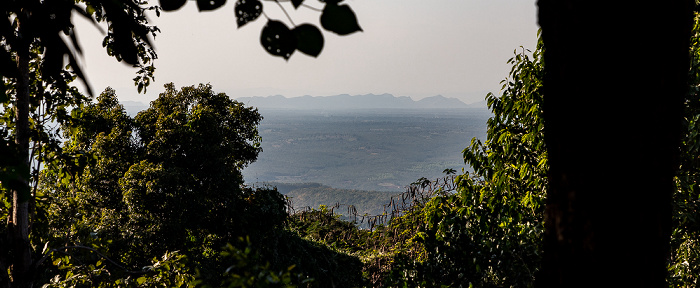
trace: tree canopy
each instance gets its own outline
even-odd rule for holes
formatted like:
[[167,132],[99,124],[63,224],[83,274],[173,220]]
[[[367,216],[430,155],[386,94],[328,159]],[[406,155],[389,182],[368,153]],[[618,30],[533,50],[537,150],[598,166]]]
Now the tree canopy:
[[[66,140],[61,158],[69,161],[57,161],[47,166],[42,172],[36,211],[39,215],[33,241],[51,251],[66,246],[95,248],[110,255],[109,259],[127,267],[137,267],[149,262],[152,257],[178,251],[210,277],[224,265],[215,260],[221,247],[247,235],[262,235],[279,227],[286,217],[286,202],[276,190],[244,188],[240,170],[255,159],[261,150],[257,127],[262,118],[255,110],[231,99],[223,93],[214,93],[209,85],[190,86],[177,90],[171,82],[151,106],[134,117],[128,116],[117,100],[115,91],[109,87],[99,96],[96,103],[87,103],[71,111],[73,118],[64,128]],[[76,280],[54,274],[56,285],[74,285]],[[63,268],[78,274],[80,264]],[[101,282],[90,282],[85,285],[96,285]],[[86,261],[73,258],[65,261]],[[59,273],[50,269],[45,273]]]

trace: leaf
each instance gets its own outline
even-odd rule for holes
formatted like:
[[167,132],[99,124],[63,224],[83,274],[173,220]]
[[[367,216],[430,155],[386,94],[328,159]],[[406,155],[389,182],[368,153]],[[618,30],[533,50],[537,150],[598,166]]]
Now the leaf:
[[357,21],[355,14],[348,5],[337,5],[337,3],[327,3],[324,8],[320,20],[321,24],[323,28],[339,35],[347,35],[358,31],[362,31]]
[[236,17],[237,27],[239,28],[243,26],[249,22],[256,20],[262,13],[263,7],[262,3],[258,0],[238,0],[235,5],[234,11]]
[[120,26],[114,25],[113,34],[114,40],[113,44],[113,48],[117,54],[121,57],[122,60],[129,64],[135,65],[138,64],[138,49],[135,44],[133,38],[132,32],[130,30],[122,28],[117,29]]
[[7,94],[6,93],[5,88],[4,86],[0,86],[0,104],[3,104],[9,101],[9,98]]
[[214,10],[222,6],[226,3],[226,0],[197,0],[197,4],[199,11],[207,11]]
[[184,6],[187,0],[160,0],[160,5],[163,11],[174,11],[179,9]]
[[316,26],[309,24],[301,24],[293,29],[293,32],[296,37],[297,45],[297,50],[303,53],[313,57],[317,57],[323,49],[324,44],[324,40],[323,36],[321,32]]
[[0,75],[3,76],[10,78],[16,77],[17,75],[16,65],[14,61],[14,57],[8,51],[4,49],[0,49]]
[[269,20],[268,22],[261,32],[261,44],[267,52],[273,55],[282,57],[287,61],[297,47],[296,35],[283,23],[275,20]]
[[291,0],[292,3],[295,9],[297,9],[302,4],[304,0]]

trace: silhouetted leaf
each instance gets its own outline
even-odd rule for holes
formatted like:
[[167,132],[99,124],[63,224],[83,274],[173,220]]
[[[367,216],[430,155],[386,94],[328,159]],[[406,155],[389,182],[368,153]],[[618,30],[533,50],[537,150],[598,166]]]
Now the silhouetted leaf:
[[227,0],[197,0],[197,3],[199,11],[207,11],[214,10],[224,5],[226,1]]
[[185,4],[187,0],[160,0],[160,5],[163,11],[174,11],[180,9]]
[[295,9],[299,7],[303,2],[305,0],[291,0],[292,3]]
[[118,55],[127,63],[133,65],[138,64],[138,50],[135,43],[134,43],[132,34],[130,30],[126,29],[117,29],[116,26],[113,32],[114,36],[114,40],[113,47]]
[[7,94],[6,95],[5,87],[3,86],[1,87],[0,88],[0,104],[3,104],[9,101],[9,98]]
[[287,61],[297,47],[296,35],[282,22],[274,20],[269,20],[265,27],[263,29],[261,35],[261,44],[267,52],[273,55],[282,57]]
[[318,28],[313,25],[309,24],[302,24],[293,29],[294,35],[296,36],[297,44],[297,49],[301,52],[310,56],[317,57],[320,53],[324,45],[324,40],[323,36],[321,32]]
[[60,74],[64,67],[64,55],[71,54],[63,40],[55,34],[51,34],[46,36],[43,42],[45,48],[43,56],[45,60],[41,64],[41,69],[44,77],[56,80],[61,79]]
[[355,14],[348,5],[338,5],[334,3],[327,2],[323,11],[320,19],[322,27],[327,30],[340,35],[347,35],[358,31],[362,31],[357,21]]
[[16,65],[14,61],[14,57],[8,51],[3,48],[0,48],[0,75],[10,78],[16,77],[17,75]]
[[236,17],[237,27],[239,28],[243,26],[249,22],[256,20],[262,13],[263,7],[262,3],[258,0],[238,0],[235,5],[234,11]]

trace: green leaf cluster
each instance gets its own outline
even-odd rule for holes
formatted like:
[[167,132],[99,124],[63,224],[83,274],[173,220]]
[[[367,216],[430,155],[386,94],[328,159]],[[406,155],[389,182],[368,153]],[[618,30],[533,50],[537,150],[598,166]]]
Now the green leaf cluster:
[[700,283],[700,183],[700,33],[700,15],[696,10],[694,19],[694,23],[689,50],[691,62],[688,81],[689,87],[684,104],[683,131],[681,142],[680,166],[675,179],[676,188],[673,203],[674,207],[673,222],[673,228],[671,240],[671,255],[669,263],[669,275],[668,282],[671,287],[697,287]]
[[[307,278],[300,274],[292,274],[296,265],[291,265],[285,269],[277,270],[273,269],[269,262],[262,263],[261,255],[255,249],[249,238],[243,239],[238,239],[245,244],[244,248],[239,248],[228,243],[221,254],[225,261],[233,264],[226,269],[224,273],[224,279],[218,287],[264,288],[273,287],[296,287],[305,286],[313,282],[313,278]],[[206,285],[202,287],[210,287]]]
[[103,258],[91,263],[85,263],[79,260],[71,252],[61,257],[55,257],[52,264],[64,273],[53,276],[42,288],[95,287],[105,288],[128,287],[188,287],[188,284],[193,282],[194,278],[188,270],[185,257],[175,252],[169,252],[159,258],[153,258],[150,264],[137,271],[115,271],[114,264]]

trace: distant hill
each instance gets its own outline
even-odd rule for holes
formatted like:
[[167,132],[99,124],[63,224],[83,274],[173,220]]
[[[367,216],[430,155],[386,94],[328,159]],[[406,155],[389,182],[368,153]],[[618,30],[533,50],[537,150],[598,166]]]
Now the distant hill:
[[390,94],[374,95],[376,94],[356,95],[343,94],[332,96],[307,96],[288,98],[280,95],[263,97],[259,96],[251,97],[242,97],[235,99],[249,106],[254,106],[263,109],[317,110],[339,110],[362,109],[451,109],[470,108],[470,106],[455,98],[448,98],[440,95],[429,97],[416,101],[406,96],[397,97]]
[[358,215],[380,215],[385,212],[384,206],[389,204],[392,196],[397,197],[400,193],[396,192],[372,191],[334,188],[317,183],[291,183],[269,182],[267,183],[255,183],[261,186],[276,187],[279,192],[287,196],[291,199],[293,208],[297,211],[307,208],[318,209],[319,205],[334,206],[337,202],[341,205],[340,209],[334,212],[347,216],[349,215],[347,209],[349,205],[355,206]]
[[[458,99],[445,97],[440,95],[429,97],[416,101],[406,96],[397,97],[390,94],[374,95],[376,94],[356,95],[343,94],[332,96],[308,96],[289,98],[280,95],[270,96],[241,97],[234,100],[244,103],[247,106],[253,106],[262,109],[307,110],[348,110],[393,109],[449,109],[482,108],[486,107],[485,101],[481,101],[476,103],[466,104]],[[150,104],[134,101],[119,101],[124,107],[128,115],[134,117],[139,112],[148,108]]]
[[149,105],[141,102],[133,101],[120,101],[120,105],[121,103],[123,105],[126,112],[129,116],[134,117],[141,111],[146,109],[149,108]]

